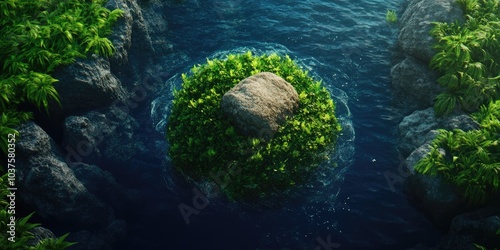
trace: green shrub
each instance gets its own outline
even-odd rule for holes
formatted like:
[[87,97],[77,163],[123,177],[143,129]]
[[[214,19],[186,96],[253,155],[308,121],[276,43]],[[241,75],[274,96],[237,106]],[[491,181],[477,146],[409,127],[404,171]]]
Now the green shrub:
[[494,100],[500,99],[500,66],[498,62],[500,56],[500,9],[498,0],[457,0],[465,12],[465,23],[435,23],[430,33],[438,40],[434,47],[437,52],[431,61],[431,67],[439,71],[442,75],[437,82],[446,90],[438,96],[434,106],[437,116],[447,115],[459,108],[468,112],[476,111],[481,105],[485,105]]
[[[177,170],[196,180],[215,180],[223,192],[233,199],[257,199],[278,192],[282,192],[297,184],[303,183],[320,162],[324,161],[326,151],[332,149],[340,130],[340,126],[334,114],[335,105],[328,91],[301,69],[287,56],[282,57],[275,54],[269,55],[255,56],[249,53],[229,56],[224,60],[207,60],[206,64],[192,67],[190,75],[182,74],[183,83],[181,90],[175,92],[175,98],[168,125],[167,137],[170,143],[169,154]],[[230,122],[224,118],[220,106],[222,96],[240,81],[245,78],[261,72],[272,72],[291,83],[299,94],[300,106],[293,117],[289,117],[272,140],[267,143],[256,138],[248,138],[239,134]],[[232,170],[238,169],[230,175],[219,175]]]
[[424,174],[438,174],[444,177],[444,179],[454,185],[470,204],[482,204],[489,201],[492,196],[500,191],[500,101],[481,107],[480,111],[472,115],[475,120],[480,124],[481,129],[469,131],[465,132],[459,129],[451,131],[441,130],[436,139],[432,142],[431,151],[429,155],[418,162],[415,167],[415,170]]

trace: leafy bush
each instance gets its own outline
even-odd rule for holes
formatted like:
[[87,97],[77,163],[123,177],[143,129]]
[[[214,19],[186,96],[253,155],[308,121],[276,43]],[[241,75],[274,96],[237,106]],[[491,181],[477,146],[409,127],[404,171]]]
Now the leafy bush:
[[[175,166],[180,172],[197,180],[215,180],[223,191],[232,199],[255,199],[286,190],[296,184],[303,183],[311,173],[326,156],[321,154],[332,148],[341,129],[334,113],[335,106],[328,91],[301,69],[287,56],[282,57],[275,54],[269,55],[255,56],[249,53],[229,56],[224,60],[207,60],[206,64],[193,66],[190,75],[183,74],[182,90],[176,91],[172,112],[169,119],[167,135],[170,145],[169,154]],[[261,72],[271,72],[280,76],[294,86],[299,95],[300,106],[293,117],[289,117],[272,140],[267,143],[256,138],[248,138],[239,134],[230,122],[224,118],[220,107],[222,96],[240,81],[245,78]]]
[[451,131],[441,130],[438,136],[432,143],[430,154],[418,162],[415,167],[416,171],[425,174],[438,174],[444,177],[444,179],[455,185],[470,204],[481,204],[487,202],[495,194],[500,190],[500,100],[481,108],[480,111],[472,115],[475,120],[480,124],[481,129],[469,131],[465,132],[459,129]]
[[500,66],[498,62],[500,57],[500,12],[499,0],[457,0],[465,12],[465,23],[434,23],[431,33],[438,42],[434,45],[437,52],[431,61],[431,66],[443,74],[437,81],[446,91],[438,95],[434,108],[437,115],[448,115],[457,108],[470,112],[476,111],[481,105],[485,105],[494,100],[500,99]]
[[5,139],[7,134],[12,133],[14,127],[31,116],[24,111],[20,110],[20,106],[26,103],[31,103],[41,109],[47,110],[51,99],[58,102],[58,95],[53,85],[57,81],[49,74],[59,66],[73,63],[76,57],[84,57],[87,52],[108,56],[114,52],[114,47],[106,37],[111,31],[111,26],[124,12],[118,9],[111,11],[103,7],[104,0],[85,1],[77,0],[65,0],[61,1],[51,0],[36,1],[30,0],[1,0],[0,5],[0,61],[2,68],[0,75],[0,110],[1,116],[0,126],[1,147],[4,151],[6,143]]

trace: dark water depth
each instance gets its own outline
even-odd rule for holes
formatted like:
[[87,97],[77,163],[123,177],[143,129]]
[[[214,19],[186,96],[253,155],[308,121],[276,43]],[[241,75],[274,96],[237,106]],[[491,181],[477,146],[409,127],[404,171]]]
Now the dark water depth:
[[[406,249],[419,243],[434,244],[439,235],[421,213],[410,204],[402,193],[400,183],[390,186],[385,177],[388,173],[397,175],[401,160],[395,150],[397,124],[402,118],[391,106],[391,94],[389,78],[391,51],[395,43],[397,28],[386,23],[385,16],[387,9],[398,9],[400,2],[375,0],[349,1],[345,0],[259,1],[236,0],[196,1],[189,0],[171,8],[168,13],[170,32],[164,36],[174,45],[165,66],[171,78],[166,84],[179,84],[179,74],[187,71],[194,64],[203,63],[206,59],[251,50],[257,53],[276,53],[289,55],[318,79],[322,79],[337,103],[337,112],[345,130],[333,159],[339,163],[336,169],[326,166],[311,185],[304,196],[292,199],[284,206],[274,209],[252,209],[245,205],[232,203],[220,197],[209,198],[209,205],[198,210],[187,225],[177,206],[184,204],[193,207],[194,185],[180,182],[166,172],[165,191],[150,214],[144,214],[143,225],[134,229],[129,247],[139,249],[146,246],[150,249]],[[163,133],[165,123],[154,124]]]

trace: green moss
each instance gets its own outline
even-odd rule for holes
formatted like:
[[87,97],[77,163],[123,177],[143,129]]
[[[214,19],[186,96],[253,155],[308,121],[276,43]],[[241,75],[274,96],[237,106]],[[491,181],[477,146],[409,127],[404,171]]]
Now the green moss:
[[[176,91],[172,112],[169,119],[167,137],[170,143],[169,154],[177,170],[196,180],[213,180],[231,199],[257,199],[278,192],[284,191],[297,184],[304,183],[320,162],[324,161],[326,151],[332,149],[341,128],[334,114],[335,105],[328,91],[301,69],[287,56],[282,57],[275,54],[269,55],[255,56],[249,53],[229,56],[224,60],[208,60],[206,64],[192,67],[190,75],[183,74],[182,90]],[[291,83],[299,94],[300,106],[293,117],[289,117],[272,140],[267,143],[256,138],[250,138],[240,135],[229,121],[224,118],[220,106],[222,96],[240,81],[245,78],[261,72],[272,72]]]

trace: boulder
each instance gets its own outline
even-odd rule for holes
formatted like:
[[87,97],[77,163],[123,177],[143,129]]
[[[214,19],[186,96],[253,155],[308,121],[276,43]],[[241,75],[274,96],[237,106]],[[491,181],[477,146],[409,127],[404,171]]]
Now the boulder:
[[246,135],[262,138],[266,140],[270,139],[278,130],[280,125],[285,121],[287,117],[293,115],[294,110],[299,107],[299,98],[297,93],[293,86],[280,77],[272,73],[267,72],[263,72],[244,79],[240,82],[223,96],[221,105],[223,113],[233,121],[240,132]]
[[63,129],[63,136],[62,145],[63,149],[67,151],[66,158],[66,163],[71,164],[82,162],[93,164],[98,164],[104,161],[111,162],[123,162],[130,159],[143,149],[141,142],[134,139],[134,133],[139,127],[136,120],[125,110],[115,107],[111,107],[100,112],[98,111],[92,111],[79,116],[71,116],[65,119]]
[[500,245],[500,235],[495,234],[500,228],[500,206],[497,204],[484,208],[478,209],[472,212],[461,214],[457,216],[453,219],[448,233],[442,245],[447,247],[447,249],[478,249],[473,245],[477,244],[483,246],[487,249],[494,249]]
[[457,129],[461,129],[465,131],[471,130],[479,128],[477,123],[470,116],[465,114],[461,114],[445,117],[436,117],[433,108],[428,108],[424,110],[418,110],[403,118],[398,128],[400,137],[400,144],[398,145],[398,149],[404,157],[423,144],[434,138],[433,133],[429,134],[432,130],[434,130],[441,128],[449,130]]
[[432,27],[432,22],[453,22],[456,20],[463,20],[463,12],[455,0],[412,0],[402,15],[399,22],[401,27],[398,40],[400,45],[405,53],[412,56],[425,63],[431,62],[430,61],[435,52],[432,47],[435,41],[433,37],[429,33]]
[[[104,107],[110,105],[115,101],[125,101],[128,96],[127,91],[122,87],[121,83],[110,71],[109,61],[103,58],[97,56],[93,56],[87,59],[77,59],[76,62],[66,67],[61,68],[53,73],[54,78],[60,80],[54,86],[59,94],[61,105],[63,109],[63,114],[67,114],[78,111],[85,111]],[[55,106],[53,110],[58,110]]]
[[47,220],[50,220],[55,223],[68,223],[77,227],[97,227],[105,225],[114,217],[112,209],[104,204],[86,189],[84,185],[77,179],[74,173],[63,160],[62,154],[53,141],[39,126],[32,122],[28,122],[21,125],[17,128],[20,134],[16,147],[17,158],[16,159],[17,181],[20,199],[25,203],[31,206],[36,210],[38,215]]
[[392,86],[393,87],[395,96],[399,105],[408,109],[421,109],[433,106],[435,97],[441,92],[441,87],[436,83],[437,74],[430,70],[428,66],[411,56],[407,56],[404,60],[393,66],[390,73]]

